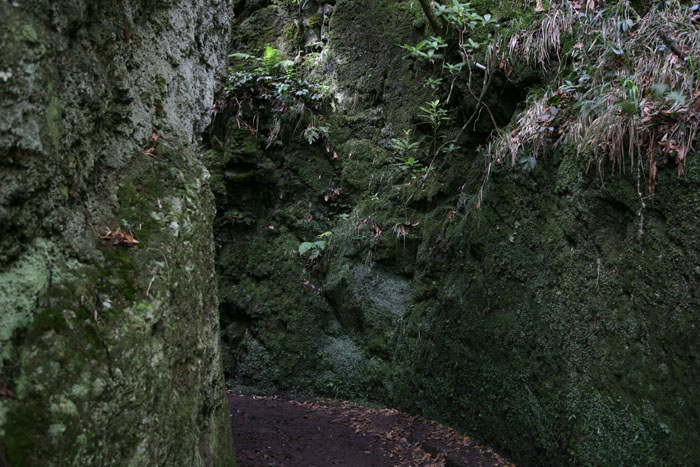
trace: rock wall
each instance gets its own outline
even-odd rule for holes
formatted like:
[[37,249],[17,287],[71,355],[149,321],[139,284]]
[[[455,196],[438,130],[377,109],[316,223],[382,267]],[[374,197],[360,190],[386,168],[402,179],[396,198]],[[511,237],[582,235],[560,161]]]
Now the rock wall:
[[[321,52],[300,44],[297,24],[307,24],[322,2],[313,2],[301,13],[274,1],[250,10],[236,29],[269,31],[265,35],[241,34],[235,39],[240,51],[259,55],[266,43],[285,49],[291,57],[302,49],[301,71],[330,85],[331,104],[324,114],[330,138],[311,146],[302,140],[296,119],[282,126],[282,144],[270,146],[224,115],[215,122],[209,160],[220,217],[217,224],[219,283],[229,379],[241,389],[317,394],[377,401],[440,419],[496,447],[519,463],[560,465],[689,464],[698,462],[698,343],[695,339],[699,306],[696,235],[698,219],[697,158],[689,158],[684,176],[678,180],[672,166],[661,167],[657,192],[642,211],[634,174],[600,177],[586,170],[587,158],[566,147],[530,171],[498,170],[492,174],[480,209],[476,209],[485,169],[476,147],[489,132],[486,115],[460,140],[461,150],[439,158],[427,178],[421,170],[430,160],[411,165],[392,146],[391,139],[412,128],[415,141],[432,137],[419,108],[448,90],[424,85],[433,72],[428,64],[414,65],[398,45],[414,44],[429,34],[417,3],[382,0],[336,1]],[[531,71],[518,69],[507,80],[496,77],[487,99],[496,119],[504,125],[535,80]],[[461,97],[448,108],[457,123],[474,109],[462,82],[454,88]],[[298,254],[297,247],[329,231],[319,261]],[[473,1],[481,13],[496,12],[497,4]],[[261,116],[262,136],[273,123]]]
[[0,5],[0,108],[0,363],[0,465],[228,465],[235,464],[221,371],[211,225],[215,213],[206,172],[196,149],[198,135],[212,118],[214,94],[222,82],[233,8],[224,0],[158,1],[111,1],[75,0],[63,2],[1,0]]

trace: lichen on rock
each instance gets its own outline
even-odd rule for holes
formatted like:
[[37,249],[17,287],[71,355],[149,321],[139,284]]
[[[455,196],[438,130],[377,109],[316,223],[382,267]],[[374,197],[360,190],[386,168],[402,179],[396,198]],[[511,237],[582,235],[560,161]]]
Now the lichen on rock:
[[0,128],[0,306],[4,313],[0,321],[0,463],[6,465],[231,465],[234,461],[219,353],[217,296],[213,280],[213,201],[196,146],[199,134],[209,122],[215,90],[220,86],[230,31],[231,12],[227,3],[198,1],[175,5],[164,2],[78,2],[0,2],[2,87],[0,94],[4,116]]

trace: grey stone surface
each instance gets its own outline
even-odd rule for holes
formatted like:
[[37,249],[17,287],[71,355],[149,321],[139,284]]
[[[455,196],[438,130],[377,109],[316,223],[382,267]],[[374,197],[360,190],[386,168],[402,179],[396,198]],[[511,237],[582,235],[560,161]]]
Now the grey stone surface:
[[[166,1],[1,1],[0,6],[0,247],[0,457],[0,464],[23,465],[232,465],[233,455],[218,347],[218,321],[211,226],[214,213],[207,172],[199,161],[196,140],[215,112],[214,97],[223,77],[232,19],[231,2],[215,0]],[[139,244],[118,243],[115,234],[99,237],[118,229],[138,240]]]

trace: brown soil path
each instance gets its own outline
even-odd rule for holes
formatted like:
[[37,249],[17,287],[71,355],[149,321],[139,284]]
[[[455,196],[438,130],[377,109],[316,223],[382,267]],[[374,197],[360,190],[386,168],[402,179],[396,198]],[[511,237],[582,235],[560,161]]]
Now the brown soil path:
[[395,410],[369,408],[346,402],[326,399],[319,399],[303,402],[272,397],[250,396],[240,395],[229,392],[228,396],[236,453],[239,467],[315,467],[338,466],[361,467],[412,466],[442,466],[451,467],[474,466],[505,466],[509,464],[497,454],[450,429],[419,417],[406,415]]

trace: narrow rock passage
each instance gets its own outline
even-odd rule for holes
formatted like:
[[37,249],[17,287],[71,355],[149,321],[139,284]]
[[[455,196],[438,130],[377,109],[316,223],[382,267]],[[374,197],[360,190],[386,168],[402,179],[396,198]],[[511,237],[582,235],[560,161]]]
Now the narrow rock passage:
[[239,467],[314,467],[337,466],[375,467],[392,466],[503,466],[509,464],[497,454],[450,429],[419,417],[406,415],[395,410],[367,408],[352,403],[327,399],[316,399],[304,402],[273,397],[247,396],[229,392],[228,398],[237,457]]

